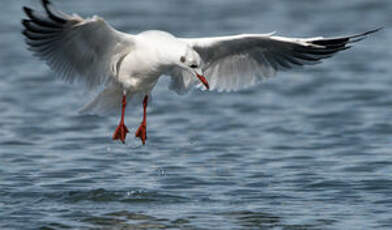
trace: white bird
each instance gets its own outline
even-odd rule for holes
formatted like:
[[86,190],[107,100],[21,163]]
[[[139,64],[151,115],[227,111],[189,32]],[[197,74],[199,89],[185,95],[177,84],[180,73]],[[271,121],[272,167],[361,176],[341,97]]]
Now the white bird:
[[377,32],[380,28],[356,35],[328,38],[321,37],[305,38],[292,38],[277,36],[273,34],[244,34],[232,36],[201,38],[179,38],[167,32],[161,31],[147,31],[134,35],[121,32],[112,27],[100,17],[96,16],[85,19],[75,14],[71,15],[49,9],[49,0],[41,0],[45,11],[40,13],[24,6],[24,11],[28,18],[21,21],[25,28],[23,32],[30,50],[37,56],[46,61],[50,68],[58,73],[60,77],[70,82],[77,80],[84,81],[90,89],[104,84],[104,90],[81,110],[86,112],[95,111],[103,111],[116,108],[122,105],[121,120],[113,135],[114,140],[120,139],[124,144],[128,130],[124,123],[124,117],[127,100],[143,97],[143,119],[135,134],[145,145],[146,135],[146,109],[150,93],[162,74],[171,76],[170,89],[182,94],[194,86],[204,86],[208,90],[233,91],[253,86],[259,83],[263,78],[273,76],[277,70],[284,70],[303,65],[319,63],[321,59],[331,57],[334,53],[350,48],[349,44],[363,39],[369,34]]

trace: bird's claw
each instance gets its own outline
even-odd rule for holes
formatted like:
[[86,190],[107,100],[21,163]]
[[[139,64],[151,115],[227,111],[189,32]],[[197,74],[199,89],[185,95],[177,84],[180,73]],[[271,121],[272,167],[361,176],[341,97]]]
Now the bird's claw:
[[112,139],[115,140],[120,140],[124,145],[125,143],[126,136],[129,131],[127,127],[126,128],[125,124],[120,122],[120,123],[114,132],[113,135]]
[[142,122],[138,129],[137,130],[135,134],[135,137],[140,138],[144,146],[145,142],[146,138],[147,140],[146,131],[146,124]]

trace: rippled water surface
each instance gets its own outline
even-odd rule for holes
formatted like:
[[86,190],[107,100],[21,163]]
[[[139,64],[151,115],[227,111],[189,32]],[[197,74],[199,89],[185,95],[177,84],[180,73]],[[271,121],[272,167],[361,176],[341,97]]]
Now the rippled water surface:
[[[154,101],[149,109],[148,142],[144,147],[130,135],[127,144],[112,142],[111,135],[119,118],[81,115],[76,110],[91,98],[79,85],[69,85],[54,78],[54,73],[27,51],[21,35],[22,4],[39,8],[38,1],[2,1],[0,28],[0,229],[392,229],[392,65],[392,2],[388,0],[306,1],[209,0],[193,1],[103,1],[55,1],[56,6],[68,12],[77,12],[83,16],[98,14],[123,31],[134,33],[147,29],[163,29],[184,37],[278,31],[278,35],[295,36],[308,36],[349,34],[383,26],[384,30],[319,65],[300,70],[280,73],[260,86],[236,93],[201,92],[196,90],[181,98],[167,89],[167,81],[161,81],[153,93]],[[126,122],[132,134],[141,120],[141,105],[129,111]]]

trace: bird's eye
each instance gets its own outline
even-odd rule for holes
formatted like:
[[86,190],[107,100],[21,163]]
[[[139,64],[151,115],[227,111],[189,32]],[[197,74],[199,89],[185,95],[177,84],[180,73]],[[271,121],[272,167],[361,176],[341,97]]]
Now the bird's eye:
[[197,68],[198,66],[195,64],[193,64],[189,67],[193,68]]
[[180,60],[183,64],[186,60],[184,56],[181,56]]

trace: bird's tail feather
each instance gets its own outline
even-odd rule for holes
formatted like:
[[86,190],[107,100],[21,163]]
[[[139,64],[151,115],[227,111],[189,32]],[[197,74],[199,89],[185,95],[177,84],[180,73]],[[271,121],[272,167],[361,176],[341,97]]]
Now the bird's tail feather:
[[[108,115],[117,113],[121,111],[123,90],[120,86],[114,84],[109,86],[108,86],[97,95],[93,100],[82,107],[79,111],[79,113],[84,114],[89,114]],[[127,92],[127,109],[136,105],[142,105],[143,99],[145,95],[144,93],[133,93]],[[151,95],[149,95],[149,101],[151,101]]]
[[102,114],[106,115],[120,110],[121,106],[122,92],[121,88],[115,87],[109,86],[111,87],[107,87],[101,92],[91,101],[82,107],[79,111],[79,113],[84,114]]

